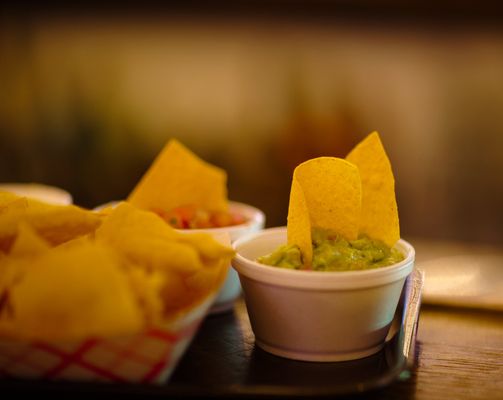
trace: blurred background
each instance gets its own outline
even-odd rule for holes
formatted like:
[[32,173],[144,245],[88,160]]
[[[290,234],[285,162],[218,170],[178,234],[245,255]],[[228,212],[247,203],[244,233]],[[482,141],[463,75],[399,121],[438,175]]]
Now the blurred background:
[[267,2],[174,2],[168,7],[150,3],[134,6],[121,2],[87,2],[85,6],[46,4],[42,6],[1,6],[0,33],[0,182],[38,182],[61,187],[71,192],[77,204],[88,207],[126,197],[169,138],[176,137],[205,160],[226,169],[230,198],[260,207],[267,214],[267,226],[285,225],[292,169],[307,158],[324,155],[344,157],[353,145],[375,129],[380,133],[394,169],[402,236],[503,244],[503,12],[496,2],[438,2],[356,1],[275,1]]

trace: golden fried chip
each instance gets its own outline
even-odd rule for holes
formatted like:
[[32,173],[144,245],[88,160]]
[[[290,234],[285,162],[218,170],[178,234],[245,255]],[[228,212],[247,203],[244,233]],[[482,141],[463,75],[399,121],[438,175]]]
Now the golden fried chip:
[[[230,245],[230,236],[226,233],[221,234],[217,233],[211,235],[203,234],[182,233],[179,239],[186,240],[197,248],[201,259],[203,263],[203,268],[199,269],[192,274],[180,281],[172,280],[166,285],[162,293],[168,306],[165,313],[166,317],[171,318],[191,308],[205,299],[211,293],[215,293],[221,286],[226,279],[231,257],[235,254]],[[182,287],[184,291],[182,296],[174,297],[180,289],[176,286]]]
[[104,240],[113,244],[118,242],[120,247],[120,242],[127,239],[127,236],[157,238],[172,238],[177,236],[176,231],[167,224],[164,220],[154,213],[139,209],[127,202],[121,202],[116,206],[104,220],[100,227],[96,230],[95,234],[97,239]]
[[150,210],[170,210],[176,207],[191,204],[195,204],[199,207],[212,211],[226,211],[228,207],[226,182],[227,178],[225,171],[203,161],[176,140],[170,140],[166,145],[129,196],[127,201],[140,208]]
[[0,213],[2,209],[2,208],[14,201],[19,200],[20,196],[10,192],[0,190]]
[[129,260],[150,270],[170,268],[178,273],[187,274],[192,273],[203,267],[198,254],[194,247],[175,241],[179,234],[154,213],[141,210],[123,201],[116,207],[95,232],[96,240],[109,244],[126,256]]
[[31,226],[23,222],[19,226],[18,232],[10,252],[9,257],[5,256],[0,262],[0,298],[7,295],[7,291],[24,277],[32,268],[34,258],[50,250],[49,244],[35,232]]
[[210,238],[207,233],[193,233],[189,231],[178,231],[179,234],[177,238],[178,242],[190,244],[196,248],[201,258],[207,263],[209,263],[214,260],[219,260],[223,257],[231,258],[235,254],[231,247],[230,237],[227,233],[217,234],[211,234]]
[[377,132],[372,132],[347,155],[346,159],[358,167],[360,173],[362,185],[362,210],[360,232],[374,239],[381,240],[392,248],[400,237],[399,222],[394,185],[394,178],[390,163]]
[[32,267],[19,283],[10,288],[10,303],[14,317],[11,324],[18,337],[51,341],[64,340],[78,340],[91,337],[103,337],[135,333],[143,328],[144,320],[143,315],[132,290],[127,276],[123,271],[116,253],[109,248],[91,242],[77,247],[55,248],[34,259]]
[[360,178],[357,167],[342,159],[330,157],[322,157],[309,160],[297,166],[294,172],[294,177],[300,185],[304,194],[312,228],[321,228],[338,233],[347,239],[352,240],[357,238],[360,221],[361,197],[361,187]]
[[301,184],[298,181],[295,175],[293,176],[291,188],[287,222],[287,240],[288,244],[296,244],[300,249],[304,264],[308,269],[312,262],[312,256],[311,221],[309,215],[309,211]]
[[176,273],[182,276],[186,276],[194,273],[203,268],[203,264],[197,249],[189,245],[169,240],[157,240],[149,238],[133,237],[125,240],[121,243],[124,247],[120,247],[120,251],[127,256],[129,260],[140,265],[150,270],[166,271],[166,273]]
[[229,259],[235,254],[232,249],[221,244],[205,233],[191,233],[179,232],[172,228],[154,213],[138,209],[127,202],[121,202],[112,212],[95,233],[96,240],[107,242],[128,256],[133,262],[144,265],[150,268],[170,268],[180,273],[191,273],[201,268],[207,262],[224,257]]
[[164,316],[168,319],[172,319],[184,312],[185,312],[201,302],[222,285],[227,275],[229,264],[229,259],[222,259],[215,264],[212,268],[203,268],[188,277],[181,277],[180,275],[172,274],[167,277],[161,293],[165,304]]
[[11,198],[7,201],[4,202],[4,205],[0,207],[0,252],[8,253],[16,237],[19,223],[21,222],[21,218],[26,214],[26,210],[28,206],[27,198],[21,198],[16,196],[16,198]]
[[87,234],[95,230],[103,218],[98,214],[73,205],[63,206],[50,204],[35,200],[22,197],[18,197],[17,199],[6,204],[0,211],[0,251],[8,252],[17,234],[19,223],[25,223],[31,226],[41,237],[52,245],[58,245],[78,236]]
[[95,240],[110,245],[126,257],[128,262],[153,273],[163,273],[163,285],[161,291],[161,295],[164,302],[164,317],[170,318],[200,302],[222,283],[221,275],[226,274],[231,258],[235,253],[232,249],[218,242],[208,234],[199,233],[179,232],[168,226],[160,217],[153,213],[138,209],[127,202],[122,202],[116,207],[95,232]]
[[212,268],[204,268],[198,271],[186,279],[185,282],[189,289],[200,293],[201,297],[212,291],[218,287],[225,277],[227,272],[227,268],[230,262],[226,260],[221,260],[216,263],[214,263]]
[[134,264],[129,264],[125,270],[127,273],[134,293],[144,313],[145,318],[145,322],[147,325],[161,322],[164,311],[164,304],[161,295],[161,291],[165,284],[165,275],[158,271],[148,271],[142,267]]
[[202,301],[211,293],[215,293],[221,287],[227,276],[231,258],[236,254],[231,247],[231,241],[229,233],[212,233],[211,236],[201,233],[184,233],[179,236],[182,241],[187,241],[197,248],[204,267],[188,277],[184,280],[184,285],[187,289],[186,295],[193,300],[186,299],[185,307],[181,310],[189,308]]
[[17,237],[16,238],[10,252],[10,255],[15,256],[35,256],[46,251],[50,249],[50,245],[41,237],[36,233],[32,227],[25,222],[21,222],[18,227]]

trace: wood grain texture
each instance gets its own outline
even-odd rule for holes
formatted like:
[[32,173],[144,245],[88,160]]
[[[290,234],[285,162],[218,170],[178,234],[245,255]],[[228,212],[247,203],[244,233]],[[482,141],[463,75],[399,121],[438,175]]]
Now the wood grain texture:
[[415,399],[419,400],[452,399],[503,399],[503,313],[435,307],[423,307],[420,318],[416,358],[416,368],[411,371],[410,377],[379,391],[362,395],[361,399]]

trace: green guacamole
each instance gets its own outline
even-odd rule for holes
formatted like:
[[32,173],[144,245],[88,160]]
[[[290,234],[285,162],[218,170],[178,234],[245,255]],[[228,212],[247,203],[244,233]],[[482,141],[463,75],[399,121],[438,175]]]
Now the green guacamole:
[[[371,239],[365,236],[361,236],[356,240],[349,241],[337,235],[321,229],[314,229],[312,233],[313,251],[313,256],[312,265],[310,269],[318,271],[339,271],[362,270],[383,267],[402,261],[405,257],[401,252],[394,248],[390,248],[380,241]],[[269,255],[259,257],[257,261],[263,264],[291,269],[305,269],[300,250],[296,245],[283,245]]]

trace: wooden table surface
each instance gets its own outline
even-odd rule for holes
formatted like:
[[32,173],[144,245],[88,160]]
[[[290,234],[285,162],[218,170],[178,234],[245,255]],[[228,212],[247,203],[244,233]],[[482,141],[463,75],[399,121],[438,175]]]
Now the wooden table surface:
[[[416,366],[407,380],[397,382],[382,390],[364,395],[363,398],[376,399],[423,399],[427,400],[442,399],[503,399],[503,312],[459,307],[443,307],[423,303],[420,315],[416,349]],[[484,254],[503,255],[503,249],[490,246],[451,242],[444,242],[415,239],[411,240],[416,250],[416,265],[421,266],[422,261],[429,261],[441,257]]]
[[503,399],[503,313],[474,310],[466,310],[422,305],[417,341],[416,366],[412,371],[408,379],[396,382],[381,390],[363,395],[362,398],[375,399],[423,399],[427,400],[442,399]]

